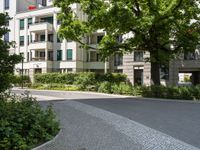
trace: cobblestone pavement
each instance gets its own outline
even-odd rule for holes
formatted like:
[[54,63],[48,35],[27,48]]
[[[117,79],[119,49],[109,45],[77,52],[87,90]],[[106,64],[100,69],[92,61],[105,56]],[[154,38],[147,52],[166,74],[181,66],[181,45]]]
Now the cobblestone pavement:
[[[59,134],[55,139],[44,145],[34,150],[144,150],[197,150],[197,148],[184,142],[174,138],[159,131],[150,128],[132,120],[128,119],[128,118],[105,109],[101,106],[98,108],[90,105],[95,105],[88,102],[80,103],[80,99],[93,99],[101,101],[103,99],[110,99],[119,98],[113,96],[93,94],[95,95],[89,95],[81,93],[70,93],[66,94],[65,92],[42,92],[34,91],[31,93],[39,99],[37,100],[42,100],[41,105],[45,106],[52,103],[61,124],[61,130]],[[78,101],[70,100],[72,99],[78,99]],[[115,107],[112,104],[111,107]]]

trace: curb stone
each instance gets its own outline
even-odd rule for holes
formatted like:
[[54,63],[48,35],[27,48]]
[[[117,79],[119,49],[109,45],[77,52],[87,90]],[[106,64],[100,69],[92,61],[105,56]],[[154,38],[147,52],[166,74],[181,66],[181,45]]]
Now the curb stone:
[[156,98],[152,98],[137,96],[120,95],[114,94],[101,93],[95,92],[79,91],[68,91],[52,90],[44,90],[28,89],[29,88],[25,89],[15,88],[12,90],[22,90],[26,91],[24,90],[35,91],[45,91],[49,92],[47,91],[62,92],[60,93],[67,92],[77,93],[86,94],[101,95],[102,95],[106,96],[122,98],[131,98],[135,99],[133,98],[137,99],[136,98],[140,100],[146,100],[159,101],[172,102],[187,103],[200,103],[200,100],[186,100],[172,99]]
[[57,139],[61,133],[62,129],[60,129],[60,130],[56,136],[51,140],[45,143],[43,143],[43,144],[32,149],[30,150],[40,150],[40,149],[45,147],[47,145],[51,143]]

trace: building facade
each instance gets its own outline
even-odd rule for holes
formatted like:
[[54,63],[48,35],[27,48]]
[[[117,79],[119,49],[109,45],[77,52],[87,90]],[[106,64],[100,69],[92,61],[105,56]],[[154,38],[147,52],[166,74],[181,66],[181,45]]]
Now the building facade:
[[[38,73],[57,72],[76,72],[89,71],[103,73],[105,69],[111,69],[114,63],[107,62],[105,63],[100,61],[99,53],[95,50],[86,50],[82,49],[78,43],[73,41],[61,40],[58,35],[58,31],[60,23],[57,19],[57,15],[60,10],[52,5],[52,0],[11,0],[1,0],[0,7],[0,12],[7,12],[10,16],[12,18],[9,23],[9,28],[11,32],[6,36],[8,41],[16,41],[16,47],[10,49],[10,54],[14,53],[22,55],[24,58],[23,65],[22,69],[22,63],[17,64],[15,67],[15,74],[22,74],[22,70],[25,75],[29,75],[33,79],[34,74]],[[102,31],[97,31],[87,38],[87,43],[94,47],[100,42],[105,33]],[[86,17],[80,10],[79,4],[75,4],[71,7],[80,19],[85,19]]]
[[[149,57],[149,52],[136,51],[130,54],[124,54],[123,57],[120,53],[110,57],[107,63],[101,62],[101,61],[97,50],[85,50],[80,47],[79,43],[60,39],[58,35],[58,31],[60,23],[57,19],[57,15],[61,9],[52,6],[52,0],[0,0],[0,12],[3,13],[7,12],[12,19],[9,22],[9,26],[10,32],[3,38],[8,41],[15,41],[16,43],[15,47],[10,49],[11,54],[15,53],[24,56],[24,61],[15,66],[15,74],[22,74],[29,75],[33,81],[34,74],[38,73],[59,72],[63,73],[68,72],[80,72],[87,71],[103,73],[107,70],[113,72],[123,73],[127,75],[131,83],[135,85],[151,85],[151,63],[145,62],[145,58]],[[161,70],[161,76],[169,75],[169,84],[178,85],[178,74],[184,72],[186,73],[191,72],[193,75],[193,82],[198,83],[200,76],[200,59],[192,60],[177,59],[169,63],[169,73],[164,74]],[[88,37],[85,41],[93,47],[96,47],[105,34],[101,29]],[[80,7],[77,3],[71,6],[73,10],[81,20],[85,20],[86,16],[80,11]],[[127,38],[132,35],[125,35],[121,38]],[[163,79],[168,80],[168,77]]]

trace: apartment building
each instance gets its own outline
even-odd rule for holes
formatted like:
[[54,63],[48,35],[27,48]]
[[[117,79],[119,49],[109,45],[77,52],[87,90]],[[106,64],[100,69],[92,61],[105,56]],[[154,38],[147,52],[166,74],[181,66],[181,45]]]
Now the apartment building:
[[[106,70],[110,69],[110,66],[115,66],[111,63],[107,62],[105,63],[100,61],[99,53],[95,50],[86,50],[82,49],[78,43],[73,41],[69,41],[60,39],[58,35],[58,31],[60,23],[57,19],[57,15],[59,12],[59,8],[53,7],[52,0],[0,0],[0,12],[7,12],[10,16],[12,18],[9,23],[9,28],[11,31],[9,34],[5,35],[5,40],[10,41],[16,41],[16,47],[10,49],[10,53],[14,53],[22,55],[24,59],[23,63],[20,63],[15,66],[15,74],[22,74],[22,69],[24,74],[29,75],[33,79],[34,74],[38,73],[57,72],[74,72],[89,71],[103,73],[106,66]],[[87,43],[94,47],[100,42],[105,33],[102,31],[97,31],[87,38]],[[86,16],[81,12],[78,4],[74,4],[72,7],[73,10],[77,15],[80,19],[85,19]]]
[[[10,49],[10,54],[14,53],[23,55],[24,59],[23,61],[15,66],[15,74],[22,75],[22,69],[24,74],[29,75],[33,81],[33,75],[37,73],[58,72],[77,72],[88,71],[102,73],[107,70],[113,72],[126,73],[131,83],[135,85],[151,85],[151,64],[146,62],[145,63],[145,58],[149,57],[149,52],[136,51],[130,54],[124,54],[123,57],[120,53],[110,57],[107,63],[101,62],[101,61],[97,50],[83,50],[77,42],[64,40],[60,39],[58,35],[58,31],[60,23],[57,19],[57,15],[60,10],[52,5],[52,0],[0,0],[0,12],[7,12],[10,16],[12,18],[9,23],[10,33],[4,36],[4,39],[8,41],[16,41],[16,46]],[[183,57],[170,62],[169,67],[169,73],[161,69],[161,76],[165,81],[168,80],[167,76],[169,76],[169,80],[166,84],[170,84],[177,85],[179,81],[179,73],[193,73],[192,82],[195,84],[200,83],[200,60],[196,58],[197,52],[194,59],[189,58],[189,60]],[[96,47],[105,34],[102,30],[100,30],[90,35],[85,41],[93,47]],[[87,17],[81,12],[78,4],[74,4],[72,8],[79,18],[84,20]],[[127,37],[132,35],[124,35],[120,40]]]
[[181,79],[181,76],[178,74],[182,74],[189,75],[191,74],[190,78],[190,82],[194,85],[196,85],[200,84],[200,48],[198,49],[192,53],[192,52],[185,54],[183,54],[176,59],[170,62],[169,67],[169,84],[172,85],[177,85]]

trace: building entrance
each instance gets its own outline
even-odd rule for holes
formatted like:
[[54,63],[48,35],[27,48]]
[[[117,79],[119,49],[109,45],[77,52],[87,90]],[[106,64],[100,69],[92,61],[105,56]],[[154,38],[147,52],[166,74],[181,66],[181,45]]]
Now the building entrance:
[[143,69],[134,69],[134,85],[143,85]]

